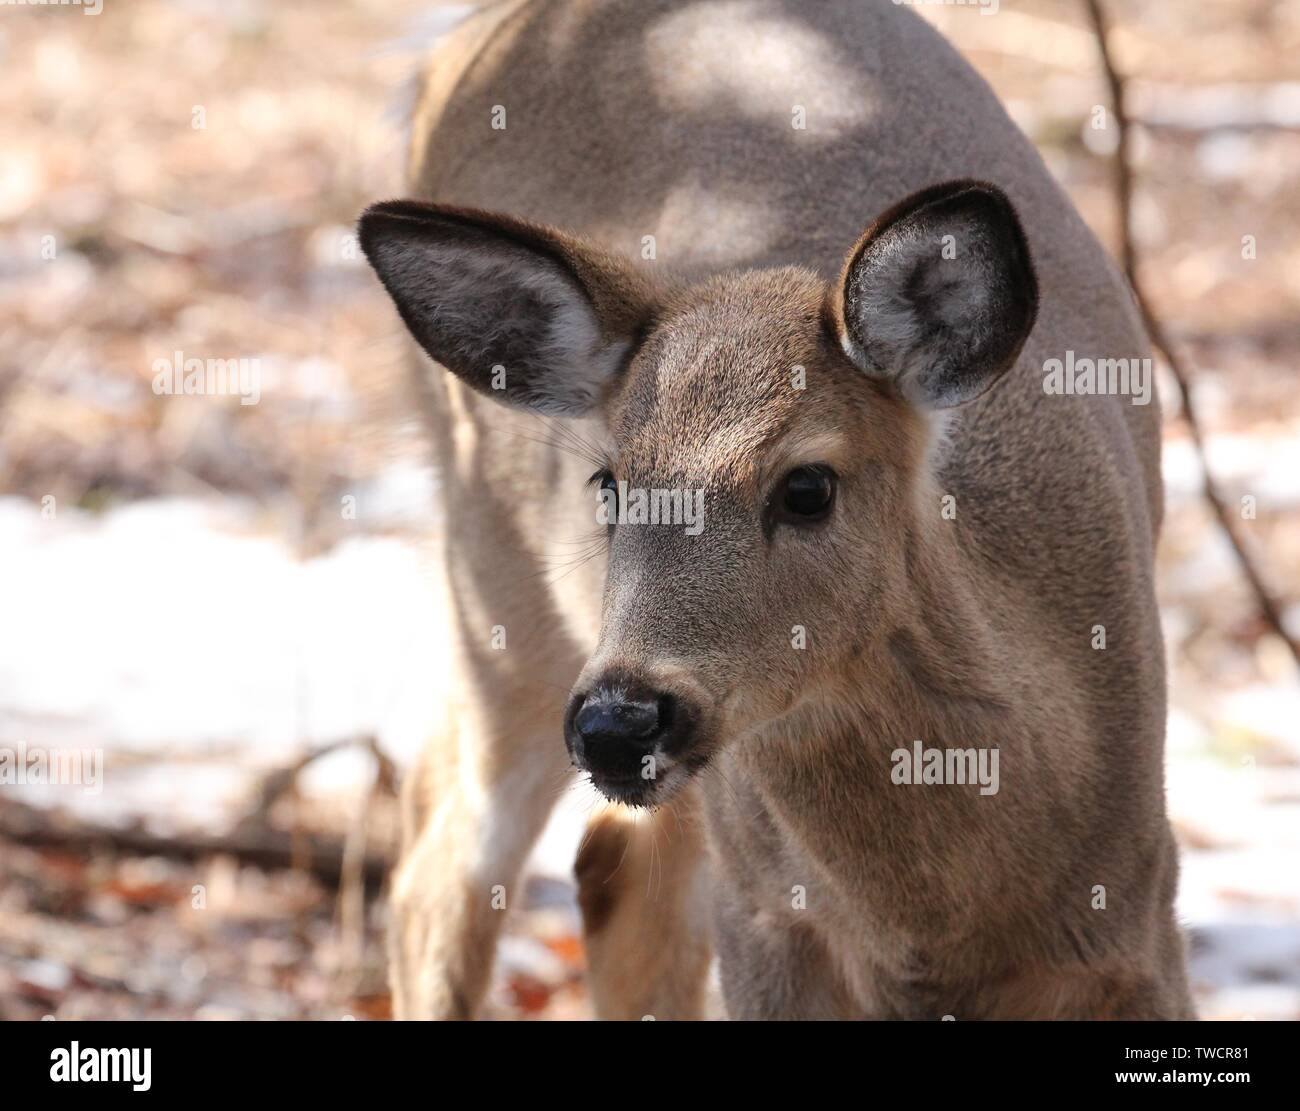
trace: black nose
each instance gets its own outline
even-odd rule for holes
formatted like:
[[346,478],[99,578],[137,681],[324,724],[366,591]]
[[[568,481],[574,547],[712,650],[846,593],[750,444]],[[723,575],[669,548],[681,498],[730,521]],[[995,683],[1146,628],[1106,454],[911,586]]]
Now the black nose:
[[644,779],[647,774],[647,759],[666,743],[676,717],[674,698],[637,684],[625,684],[615,687],[602,685],[592,692],[572,696],[566,717],[566,743],[576,763],[599,778],[615,780]]
[[577,733],[586,745],[602,743],[639,742],[659,732],[660,722],[660,708],[658,702],[632,701],[588,701],[584,702],[575,716],[574,725]]

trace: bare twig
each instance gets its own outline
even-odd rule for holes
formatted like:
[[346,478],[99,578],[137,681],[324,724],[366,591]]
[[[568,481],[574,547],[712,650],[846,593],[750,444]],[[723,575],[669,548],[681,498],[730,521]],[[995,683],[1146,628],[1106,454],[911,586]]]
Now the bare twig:
[[1266,622],[1289,649],[1296,663],[1300,667],[1300,644],[1285,630],[1280,604],[1270,591],[1236,527],[1234,519],[1209,469],[1202,426],[1193,403],[1188,370],[1171,343],[1163,326],[1152,310],[1149,300],[1139,279],[1133,233],[1132,206],[1134,183],[1131,155],[1129,122],[1125,102],[1125,82],[1113,63],[1107,43],[1108,22],[1100,0],[1084,0],[1096,37],[1101,60],[1107,79],[1118,138],[1115,162],[1116,192],[1119,214],[1121,260],[1151,341],[1163,357],[1177,383],[1184,415],[1204,476],[1204,496],[1235,552],[1239,565],[1255,596],[1259,608]]
[[[343,876],[344,845],[339,838],[302,834],[295,845],[293,835],[280,830],[236,831],[224,836],[189,834],[162,836],[137,827],[110,827],[80,821],[67,814],[44,811],[7,796],[0,800],[0,840],[37,848],[55,849],[84,858],[97,854],[155,856],[177,860],[196,861],[213,856],[226,855],[263,869],[291,869],[299,866],[330,886],[339,886]],[[375,893],[383,886],[391,863],[388,855],[367,853],[358,864],[368,892]]]
[[367,843],[373,812],[385,797],[396,797],[396,771],[372,735],[364,740],[376,761],[375,776],[371,786],[362,801],[344,840],[337,903],[337,923],[340,940],[341,958],[338,971],[338,982],[343,1000],[353,998],[361,992],[365,970],[366,920],[366,877]]
[[347,747],[364,747],[376,761],[376,787],[391,795],[395,795],[397,774],[392,762],[380,747],[375,737],[368,733],[328,742],[306,752],[287,765],[275,768],[263,776],[257,787],[257,797],[250,810],[239,822],[240,829],[260,828],[269,824],[271,810],[278,801],[293,789],[300,773],[313,762]]

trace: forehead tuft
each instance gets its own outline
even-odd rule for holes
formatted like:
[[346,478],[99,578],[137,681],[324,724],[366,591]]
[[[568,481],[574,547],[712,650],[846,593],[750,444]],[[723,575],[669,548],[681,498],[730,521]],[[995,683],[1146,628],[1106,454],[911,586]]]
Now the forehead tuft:
[[611,428],[623,456],[647,468],[717,470],[741,466],[791,423],[812,389],[814,365],[825,366],[833,344],[822,329],[823,282],[812,273],[795,267],[719,277],[680,294],[670,303],[629,369],[627,380],[611,412]]

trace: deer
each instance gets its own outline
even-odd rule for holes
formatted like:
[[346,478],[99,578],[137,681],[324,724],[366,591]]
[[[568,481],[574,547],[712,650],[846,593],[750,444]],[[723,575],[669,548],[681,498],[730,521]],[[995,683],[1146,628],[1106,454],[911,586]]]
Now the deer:
[[[712,962],[730,1019],[1192,1019],[1175,899],[1179,862],[1162,795],[1166,688],[1153,559],[1162,516],[1159,401],[1043,388],[1051,360],[1144,358],[1150,347],[1124,278],[988,85],[928,22],[892,0],[511,0],[474,11],[429,56],[412,119],[407,198],[373,204],[359,220],[359,242],[412,339],[414,383],[429,432],[445,524],[439,553],[454,677],[440,697],[443,719],[403,786],[403,849],[392,880],[391,977],[397,1018],[473,1018],[483,1003],[503,917],[491,893],[511,891],[563,785],[584,776],[608,802],[591,820],[575,864],[593,1006],[601,1019],[702,1018]],[[699,499],[699,528],[621,513],[636,489]]]

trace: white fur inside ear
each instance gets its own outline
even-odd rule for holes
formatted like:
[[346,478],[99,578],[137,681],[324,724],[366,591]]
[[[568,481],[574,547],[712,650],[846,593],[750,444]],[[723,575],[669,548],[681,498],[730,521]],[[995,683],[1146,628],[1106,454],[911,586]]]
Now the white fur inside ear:
[[447,242],[397,243],[384,246],[385,264],[392,281],[416,299],[431,331],[444,338],[448,367],[463,374],[470,364],[483,381],[494,373],[483,352],[526,349],[525,367],[503,363],[507,396],[516,399],[519,385],[531,406],[545,412],[571,413],[588,409],[599,400],[603,387],[620,366],[629,344],[604,340],[586,292],[554,262],[511,247],[496,248]]
[[1037,288],[1025,235],[1006,197],[993,186],[958,182],[923,193],[866,234],[844,275],[842,326],[844,350],[866,374],[890,381],[917,408],[948,408],[981,396],[1010,370],[1033,325],[1037,307]]
[[[923,258],[923,245],[914,235],[906,241],[889,247],[878,264],[878,273],[884,279],[859,290],[859,320],[863,335],[868,336],[874,352],[887,351],[902,359],[917,345],[922,336],[921,322],[913,305],[905,297],[901,288],[916,267],[929,261]],[[899,377],[906,367],[901,364],[878,368],[890,378]]]
[[849,359],[860,368],[865,370],[869,369],[869,362],[861,346],[841,324],[839,331],[839,340],[841,348]]
[[[895,382],[906,396],[915,403],[921,400],[915,388],[928,362],[922,343],[924,332],[922,323],[912,308],[895,295],[883,293],[861,298],[858,306],[870,323],[861,326],[870,329],[874,357],[841,325],[839,338],[842,350],[855,365],[872,377]],[[883,363],[880,356],[888,352],[888,361]]]
[[[858,325],[877,359],[887,352],[893,363],[873,368],[878,372],[905,385],[926,362],[924,348],[936,327],[960,333],[987,313],[991,296],[987,280],[989,271],[982,258],[966,252],[955,258],[943,258],[940,235],[917,229],[884,247],[875,265],[878,280],[858,289]],[[925,304],[925,317],[917,310],[917,303]],[[865,355],[860,344],[853,344],[860,356]]]

